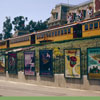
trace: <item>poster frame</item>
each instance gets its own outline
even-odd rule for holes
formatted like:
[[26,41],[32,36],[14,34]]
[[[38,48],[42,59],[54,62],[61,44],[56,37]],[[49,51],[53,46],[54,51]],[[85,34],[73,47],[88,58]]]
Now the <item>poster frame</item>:
[[89,47],[91,48],[87,48],[87,79],[90,80],[100,80],[100,79],[98,79],[94,78],[90,79],[88,73],[88,50],[91,49],[100,49],[100,47]]
[[[69,48],[71,49],[65,48],[64,51],[64,78],[67,79],[80,79],[81,81],[82,77],[82,68],[81,55],[81,48]],[[80,78],[67,77],[66,78],[66,74],[65,71],[66,70],[65,66],[66,68],[65,63],[65,51],[68,50],[79,50],[80,52]]]
[[[42,76],[45,77],[54,77],[53,66],[53,50],[49,49],[51,50],[45,49],[41,49],[43,50],[39,50],[39,76],[42,77]],[[51,51],[52,52],[51,57],[51,64],[52,68],[51,66],[52,70],[52,74],[48,75],[44,75],[40,74],[40,56],[41,52],[43,52],[44,51]]]
[[6,55],[5,54],[1,54],[1,56],[4,56],[5,62],[5,68],[3,73],[1,71],[0,74],[7,74],[6,73]]
[[17,64],[17,59],[18,61],[17,56],[17,52],[9,52],[8,55],[8,63],[9,61],[9,54],[14,54],[12,53],[16,54],[16,63],[15,61],[16,65],[15,67],[17,68],[15,70],[17,71],[14,73],[15,72],[10,72],[9,69],[9,62],[8,65],[8,74],[15,75],[19,74],[18,73]]
[[[25,72],[25,52],[34,52],[34,59],[36,57],[35,54],[35,50],[26,50],[28,51],[24,51],[24,75],[27,76],[36,76],[36,67],[35,68],[34,74],[35,73],[34,75],[26,75]],[[33,63],[36,65],[35,62]],[[35,60],[36,62],[36,59]]]

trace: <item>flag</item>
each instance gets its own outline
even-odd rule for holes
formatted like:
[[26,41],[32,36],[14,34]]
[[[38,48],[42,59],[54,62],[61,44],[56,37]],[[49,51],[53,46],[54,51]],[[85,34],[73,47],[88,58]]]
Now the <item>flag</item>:
[[100,11],[100,0],[95,0],[95,11]]

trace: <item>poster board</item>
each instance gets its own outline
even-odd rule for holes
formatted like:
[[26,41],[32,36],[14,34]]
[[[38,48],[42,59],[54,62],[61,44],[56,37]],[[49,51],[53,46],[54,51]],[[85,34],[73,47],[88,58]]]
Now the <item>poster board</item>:
[[53,53],[52,50],[41,50],[39,51],[40,65],[40,76],[53,76],[53,59],[52,61],[53,57]]
[[88,68],[87,72],[88,76],[88,79],[100,79],[100,48],[88,48],[87,51],[87,68]]
[[15,53],[11,52],[13,53],[8,53],[8,73],[11,74],[17,74],[18,73],[17,70],[17,53]]
[[79,49],[66,49],[64,50],[65,52],[65,78],[76,78],[80,79],[82,75],[81,74],[81,50]]
[[5,65],[5,56],[4,55],[0,55],[0,74],[5,73],[6,66]]
[[24,54],[24,74],[27,75],[35,75],[35,51],[25,51]]

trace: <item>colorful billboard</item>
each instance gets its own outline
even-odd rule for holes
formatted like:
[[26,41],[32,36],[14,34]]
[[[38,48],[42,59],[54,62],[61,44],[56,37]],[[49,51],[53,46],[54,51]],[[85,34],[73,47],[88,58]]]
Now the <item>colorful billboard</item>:
[[11,74],[17,74],[17,54],[15,53],[9,53],[8,56],[8,73]]
[[25,52],[24,53],[24,63],[25,61],[24,66],[24,71],[25,75],[35,75],[35,51],[27,51]]
[[52,50],[40,50],[39,54],[40,58],[40,75],[47,76],[53,76],[53,65],[52,58],[53,60],[52,56],[53,58],[52,53],[53,55]]
[[87,51],[88,52],[87,57],[88,73],[88,79],[100,79],[100,48],[88,48]]
[[65,77],[68,78],[81,78],[81,53],[80,49],[71,49],[69,50],[65,50]]
[[5,73],[5,56],[1,55],[0,56],[0,73]]

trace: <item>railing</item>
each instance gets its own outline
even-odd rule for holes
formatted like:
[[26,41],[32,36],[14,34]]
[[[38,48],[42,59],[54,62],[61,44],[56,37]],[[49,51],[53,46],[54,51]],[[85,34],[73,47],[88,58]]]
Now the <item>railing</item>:
[[[56,74],[64,74],[65,68],[65,56],[64,55],[62,56],[58,56],[55,58],[53,58],[52,62],[53,60],[53,73]],[[17,55],[17,70],[20,71],[24,72],[24,53],[23,52],[19,52]],[[82,75],[86,75],[87,73],[87,60],[86,56],[82,55],[81,56],[81,69]],[[35,58],[35,66],[36,72],[39,72],[39,58],[37,55]],[[6,55],[6,70],[8,70],[8,58]]]

